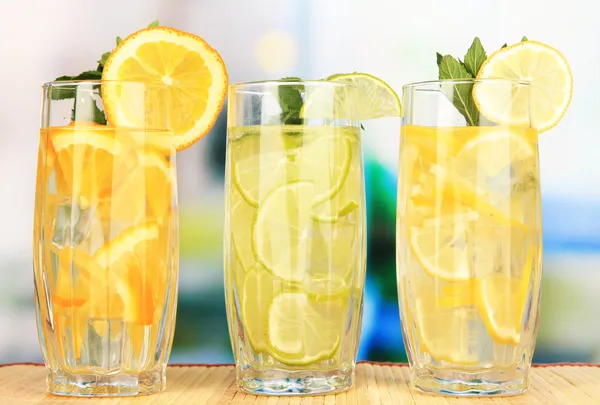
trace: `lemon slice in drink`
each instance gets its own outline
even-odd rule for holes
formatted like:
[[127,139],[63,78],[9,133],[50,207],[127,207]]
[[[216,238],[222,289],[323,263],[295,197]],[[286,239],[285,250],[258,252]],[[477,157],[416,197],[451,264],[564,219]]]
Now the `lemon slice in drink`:
[[426,273],[433,277],[448,281],[461,281],[468,280],[473,276],[471,236],[470,231],[470,222],[477,221],[479,217],[478,212],[470,211],[463,213],[455,213],[433,218],[423,221],[421,226],[414,226],[410,228],[410,245],[415,256]]
[[[537,135],[534,130],[525,128],[481,127],[478,136],[468,141],[458,153],[454,161],[454,167],[459,178],[466,183],[476,185],[479,189],[486,190],[485,196],[479,196],[473,205],[478,211],[497,222],[503,222],[508,225],[524,227],[525,214],[528,210],[520,199],[527,191],[536,190],[537,186],[537,152],[536,147]],[[506,198],[507,193],[510,198]]]
[[[535,141],[535,131],[517,128],[511,129],[499,127],[485,127],[480,129],[479,136],[467,142],[456,156],[455,165],[457,172],[464,177],[468,174],[476,174],[477,178],[469,179],[474,181],[497,176],[503,169],[509,169],[512,162],[516,162],[521,166],[529,162],[532,166],[535,162],[535,150],[531,143]],[[478,170],[473,170],[474,166]]]
[[310,260],[311,236],[312,229],[311,208],[315,196],[314,183],[305,181],[300,181],[287,184],[275,189],[266,197],[259,208],[254,226],[252,242],[254,252],[258,261],[275,275],[286,281],[302,281]]
[[569,65],[563,55],[555,49],[545,44],[534,41],[525,41],[502,49],[491,55],[483,64],[478,73],[477,78],[496,78],[529,81],[531,86],[517,86],[512,94],[505,94],[499,91],[495,84],[487,82],[475,83],[473,90],[473,98],[478,109],[486,118],[496,123],[523,126],[530,125],[539,132],[545,131],[556,125],[564,115],[570,103],[572,95],[573,79]]
[[272,349],[270,353],[278,360],[286,364],[295,365],[307,365],[328,358],[338,349],[345,319],[343,300],[331,300],[324,302],[318,302],[311,300],[307,294],[302,292],[285,292],[276,296],[269,308],[268,315],[268,330],[269,344]]
[[[520,340],[521,326],[529,294],[534,262],[534,249],[530,248],[527,252],[523,252],[522,268],[520,272],[506,269],[504,273],[491,273],[476,280],[476,299],[480,314],[487,331],[495,342],[499,344],[519,344]],[[518,255],[512,251],[518,251],[519,247],[511,248],[511,261],[516,261]],[[521,241],[521,236],[513,239]],[[505,246],[503,250],[508,250],[509,246]],[[511,240],[505,241],[510,244]]]
[[450,362],[454,364],[469,365],[476,364],[478,360],[477,355],[469,345],[469,332],[478,317],[476,311],[471,308],[461,307],[449,307],[438,302],[438,298],[429,291],[421,297],[416,299],[415,308],[415,313],[418,341],[423,347],[419,350],[428,353],[436,360]]

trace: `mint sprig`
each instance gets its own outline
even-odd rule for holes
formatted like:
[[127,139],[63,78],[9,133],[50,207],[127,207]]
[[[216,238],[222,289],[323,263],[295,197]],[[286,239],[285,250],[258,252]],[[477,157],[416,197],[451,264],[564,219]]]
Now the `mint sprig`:
[[[303,101],[301,93],[304,89],[304,86],[300,85],[286,85],[278,87],[278,101],[281,108],[281,115],[280,120],[283,125],[303,125],[303,119],[299,116],[303,105]],[[302,80],[298,77],[286,77],[281,79],[282,82],[298,82]]]
[[[487,54],[479,38],[475,37],[471,45],[464,56],[464,61],[447,54],[436,53],[436,60],[438,67],[440,80],[455,80],[475,78],[484,62],[487,58]],[[462,83],[460,84],[455,84],[453,88],[447,88],[443,89],[447,96],[454,106],[465,118],[467,125],[476,127],[479,123],[479,112],[475,104],[472,94],[473,83]],[[521,41],[529,41],[525,35]],[[505,48],[508,44],[504,44],[501,48]]]
[[[89,92],[85,91],[76,100],[76,86],[63,85],[65,86],[57,86],[52,88],[51,100],[64,100],[71,99],[75,100],[71,116],[72,121],[78,120],[81,121],[91,121],[103,125],[107,124],[107,121],[103,111],[98,108],[96,100],[101,98],[101,94],[98,90],[99,86],[95,86]],[[101,80],[103,69],[106,62],[112,51],[102,53],[100,60],[97,61],[98,65],[96,70],[88,70],[73,76],[65,75],[58,77],[54,81],[58,82],[88,80]],[[148,25],[149,28],[159,26],[159,21],[157,19]],[[116,40],[116,45],[119,46],[123,39],[117,35]]]

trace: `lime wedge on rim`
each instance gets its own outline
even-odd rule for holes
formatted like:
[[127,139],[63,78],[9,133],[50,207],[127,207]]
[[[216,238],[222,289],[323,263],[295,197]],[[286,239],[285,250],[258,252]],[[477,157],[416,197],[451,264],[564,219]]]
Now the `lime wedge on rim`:
[[374,76],[364,73],[351,73],[347,74],[336,74],[327,78],[327,81],[351,84],[354,89],[353,96],[356,102],[358,120],[364,120],[388,117],[400,117],[402,112],[402,108],[400,100],[395,91],[386,83],[382,80]]
[[351,87],[340,86],[339,88],[332,89],[327,87],[317,88],[307,96],[300,115],[305,118],[324,118],[333,119],[348,118],[359,121],[387,117],[400,117],[402,112],[401,102],[396,92],[386,83],[377,77],[364,73],[348,73],[346,74],[336,74],[328,77],[325,81],[337,83],[350,84]]

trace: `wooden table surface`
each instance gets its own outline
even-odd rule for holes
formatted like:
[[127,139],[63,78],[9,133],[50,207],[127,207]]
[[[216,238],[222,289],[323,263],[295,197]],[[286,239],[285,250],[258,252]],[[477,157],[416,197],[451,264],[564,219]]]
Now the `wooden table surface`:
[[355,385],[350,391],[335,395],[304,397],[261,397],[244,394],[236,389],[234,368],[230,365],[169,365],[167,380],[167,390],[162,393],[148,396],[121,398],[80,399],[54,396],[46,392],[44,366],[37,364],[16,364],[0,366],[0,405],[18,405],[49,404],[124,405],[134,404],[155,405],[220,405],[224,404],[283,405],[322,405],[339,404],[343,405],[416,404],[442,405],[447,404],[523,404],[600,405],[600,365],[565,364],[533,367],[532,385],[526,394],[514,397],[464,398],[429,396],[412,391],[409,387],[409,368],[404,364],[369,363],[363,362],[358,365]]

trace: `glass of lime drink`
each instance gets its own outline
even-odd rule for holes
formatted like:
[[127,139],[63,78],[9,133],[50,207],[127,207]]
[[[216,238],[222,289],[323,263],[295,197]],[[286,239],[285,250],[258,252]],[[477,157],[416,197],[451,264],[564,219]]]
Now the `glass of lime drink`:
[[265,395],[308,395],[338,392],[349,388],[353,383],[362,312],[365,271],[365,200],[360,128],[356,117],[351,84],[322,81],[271,81],[235,84],[229,89],[224,247],[225,251],[225,287],[229,328],[236,364],[237,385],[246,392]]

